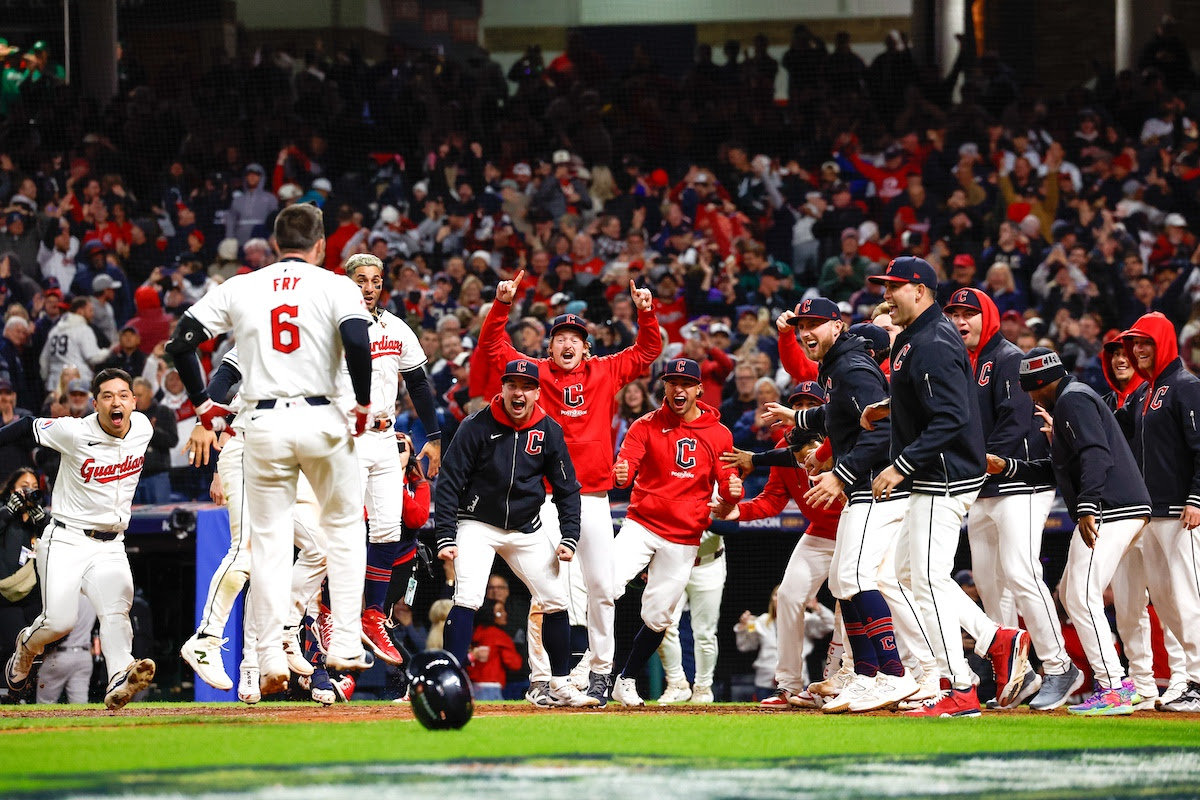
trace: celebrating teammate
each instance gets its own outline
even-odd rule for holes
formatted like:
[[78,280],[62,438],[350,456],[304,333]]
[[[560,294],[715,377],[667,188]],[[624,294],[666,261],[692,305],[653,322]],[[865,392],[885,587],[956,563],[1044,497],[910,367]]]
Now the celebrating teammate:
[[[561,425],[576,465],[582,489],[580,559],[588,597],[588,630],[590,657],[588,694],[604,706],[611,686],[615,641],[613,631],[614,603],[619,587],[614,581],[612,519],[607,493],[611,485],[611,422],[616,409],[616,395],[620,388],[643,373],[661,351],[662,345],[650,290],[635,288],[631,280],[630,290],[638,312],[638,336],[633,346],[610,356],[592,357],[588,352],[587,320],[571,313],[555,317],[550,329],[550,357],[534,360],[542,391],[540,399],[549,416]],[[510,345],[504,329],[523,271],[512,280],[499,283],[495,301],[481,329],[478,346],[497,371],[505,363],[523,356]],[[539,685],[536,625],[530,625],[531,699],[537,705],[544,688]],[[547,527],[553,524],[553,510],[544,509]]]
[[[371,393],[372,416],[367,430],[355,445],[369,526],[362,620],[363,640],[378,657],[398,666],[403,659],[388,634],[384,605],[393,567],[401,554],[403,491],[399,490],[404,474],[393,426],[400,375],[427,433],[428,442],[417,458],[429,457],[431,475],[437,475],[440,458],[440,437],[432,389],[424,370],[426,358],[414,333],[405,322],[378,305],[383,287],[384,268],[379,258],[369,254],[356,254],[345,261],[346,275],[359,287],[365,305],[372,318],[370,327],[372,368]],[[354,405],[353,391],[348,391],[342,405],[348,408]]]
[[1094,694],[1083,703],[1069,707],[1070,713],[1089,716],[1129,715],[1140,700],[1131,681],[1127,680],[1110,632],[1105,611],[1104,594],[1123,556],[1146,526],[1151,513],[1150,497],[1137,469],[1136,461],[1117,423],[1096,392],[1068,374],[1058,355],[1046,348],[1033,348],[1020,363],[1020,385],[1035,401],[1053,414],[1050,458],[1020,461],[988,454],[988,472],[1034,482],[1055,479],[1071,517],[1077,525],[1070,544],[1061,592],[1064,606],[1077,631],[1098,685]]
[[207,396],[195,348],[219,333],[232,331],[239,347],[243,378],[240,394],[251,408],[245,422],[245,481],[251,527],[251,577],[253,616],[259,626],[258,658],[262,693],[283,691],[289,679],[285,654],[280,646],[287,609],[293,532],[290,510],[295,503],[298,473],[305,473],[322,508],[321,526],[329,538],[328,563],[333,631],[327,665],[338,670],[362,670],[371,664],[361,645],[362,584],[366,561],[358,464],[345,417],[330,399],[336,397],[343,350],[355,396],[354,435],[362,435],[370,420],[371,358],[368,315],[361,296],[352,283],[315,265],[323,262],[325,242],[321,211],[310,204],[285,208],[276,219],[274,232],[281,261],[251,273],[233,277],[206,295],[183,315],[166,350],[173,355],[200,421],[186,447],[194,460],[207,461],[215,420],[226,412]]
[[[543,611],[543,641],[551,663],[550,698],[554,704],[564,706],[600,705],[595,699],[578,691],[570,682],[570,635],[565,588],[559,577],[560,562],[571,562],[580,543],[579,484],[559,425],[537,405],[540,393],[536,362],[517,358],[504,367],[501,393],[492,399],[490,405],[467,418],[458,430],[445,455],[436,489],[435,510],[438,557],[454,564],[455,577],[454,604],[445,623],[445,648],[465,665],[472,635],[475,611],[482,605],[493,560],[498,553],[528,588],[534,601]],[[545,482],[549,482],[559,518],[561,537],[557,543],[548,536],[539,517],[546,495]]]
[[625,706],[645,705],[636,688],[636,677],[659,646],[687,584],[701,538],[709,523],[709,501],[715,488],[725,502],[736,502],[742,495],[741,482],[734,467],[719,460],[721,454],[732,450],[732,434],[720,423],[718,410],[698,400],[702,391],[700,366],[689,358],[668,361],[662,377],[666,394],[663,406],[631,424],[611,474],[618,487],[634,486],[624,525],[615,540],[616,581],[621,588],[645,569],[648,581],[641,600],[642,626],[636,635],[628,659],[614,683],[613,700]]
[[97,411],[82,418],[22,418],[0,429],[0,445],[20,443],[50,447],[63,455],[55,483],[52,520],[38,546],[37,566],[43,601],[43,612],[17,636],[15,650],[4,668],[8,687],[16,693],[25,687],[34,658],[48,645],[71,632],[78,618],[80,593],[89,599],[100,622],[101,647],[109,676],[104,702],[110,710],[120,709],[149,684],[156,672],[153,660],[132,658],[133,634],[129,614],[133,599],[133,582],[123,536],[130,520],[133,497],[153,430],[148,418],[136,410],[130,374],[118,369],[104,369],[93,378],[91,389]]
[[[974,579],[987,615],[964,594],[960,594],[960,616],[965,628],[974,635],[995,631],[996,626],[988,617],[1003,621],[1002,598],[1009,593],[1041,660],[1045,676],[1044,680],[1031,670],[1004,707],[1012,708],[1036,694],[1029,706],[1040,711],[1057,708],[1082,685],[1084,677],[1067,655],[1053,599],[1044,581],[1040,559],[1042,533],[1056,493],[1050,480],[1037,484],[992,475],[967,513]],[[955,292],[943,310],[962,336],[973,368],[975,394],[988,453],[1010,458],[1032,459],[1046,454],[1046,440],[1039,430],[1041,423],[1027,394],[1019,390],[1020,349],[999,335],[999,313],[992,299],[982,291],[965,287]],[[976,636],[977,653],[985,657],[994,639]]]

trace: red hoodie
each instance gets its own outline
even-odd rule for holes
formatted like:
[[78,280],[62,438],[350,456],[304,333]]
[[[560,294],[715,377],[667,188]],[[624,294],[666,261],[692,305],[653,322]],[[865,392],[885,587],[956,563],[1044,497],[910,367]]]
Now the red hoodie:
[[134,298],[138,314],[127,323],[136,327],[141,337],[139,351],[149,355],[160,342],[164,342],[169,338],[172,325],[176,322],[173,317],[163,312],[158,292],[152,286],[141,286],[135,291]]
[[[728,479],[737,472],[734,465],[722,463],[718,456],[733,449],[732,433],[720,423],[719,411],[699,401],[700,417],[686,423],[671,409],[664,406],[632,423],[617,459],[628,462],[633,489],[627,516],[668,541],[688,545],[697,545],[710,520],[709,504],[715,483],[720,496],[727,501],[733,500],[728,491]],[[595,452],[587,461],[600,462],[599,452]]]
[[[1132,327],[1122,334],[1123,347],[1138,376],[1151,384],[1146,394],[1146,404],[1150,403],[1155,394],[1155,382],[1167,366],[1178,357],[1178,344],[1175,328],[1172,322],[1160,312],[1150,312],[1139,318]],[[1155,362],[1152,373],[1140,368],[1133,353],[1132,344],[1129,337],[1143,337],[1152,339],[1155,344]]]
[[972,375],[977,373],[979,356],[993,337],[1000,331],[1000,315],[994,301],[985,292],[971,288],[964,288],[956,291],[951,298],[951,303],[961,300],[966,293],[970,293],[975,296],[981,306],[982,327],[978,344],[974,350],[968,349],[968,353],[972,368]]
[[[803,468],[772,467],[766,484],[761,493],[751,500],[740,502],[738,506],[740,520],[749,521],[776,516],[783,510],[789,499],[794,500],[802,514],[810,522],[805,534],[830,540],[835,540],[839,520],[844,504],[840,498],[828,508],[815,507],[805,501],[804,496],[812,484],[807,472]],[[787,446],[785,438],[781,438],[776,446],[781,447]]]
[[[640,376],[661,351],[662,345],[654,312],[638,312],[639,331],[634,345],[618,353],[600,357],[585,357],[580,365],[570,372],[563,371],[548,358],[529,359],[538,364],[541,393],[539,403],[549,416],[563,427],[565,441],[573,460],[582,494],[606,492],[611,488],[612,443],[610,426],[617,407],[616,394],[626,384]],[[512,346],[504,329],[511,305],[498,301],[493,304],[480,332],[478,349],[484,353],[498,379],[508,361],[526,357]]]
[[[1136,370],[1124,388],[1119,388],[1116,378],[1112,370],[1111,363],[1110,343],[1106,343],[1101,353],[1101,366],[1106,381],[1112,390],[1115,400],[1115,410],[1123,407],[1128,399],[1145,383],[1145,379]],[[1123,347],[1123,343],[1118,339],[1115,344]]]

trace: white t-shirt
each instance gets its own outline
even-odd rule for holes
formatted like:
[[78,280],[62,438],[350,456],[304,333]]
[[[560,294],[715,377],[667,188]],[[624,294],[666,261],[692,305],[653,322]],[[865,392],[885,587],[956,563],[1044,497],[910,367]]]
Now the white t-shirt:
[[[384,309],[369,328],[372,359],[371,406],[374,418],[387,419],[393,417],[398,392],[399,376],[401,372],[425,366],[426,357],[415,334],[405,321]],[[348,411],[356,405],[348,370],[343,363],[339,397],[339,406]]]
[[40,418],[34,421],[34,436],[38,444],[58,451],[62,456],[53,494],[52,517],[76,528],[124,531],[128,526],[134,494],[141,474],[145,453],[154,429],[145,414],[135,411],[130,416],[130,430],[122,440],[103,431],[96,413],[83,417]]
[[297,259],[288,259],[247,274],[233,277],[206,295],[187,312],[213,336],[232,331],[238,344],[238,357],[243,378],[240,394],[249,403],[275,398],[304,397],[338,397],[338,379],[344,359],[339,327],[347,318],[371,321],[358,288],[345,278]]

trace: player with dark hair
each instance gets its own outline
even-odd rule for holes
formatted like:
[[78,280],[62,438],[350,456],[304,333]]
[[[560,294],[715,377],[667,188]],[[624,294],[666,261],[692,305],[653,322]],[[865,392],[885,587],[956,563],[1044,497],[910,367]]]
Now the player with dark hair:
[[631,425],[612,471],[614,484],[623,488],[632,485],[633,490],[626,518],[615,544],[616,581],[621,588],[645,570],[648,576],[641,603],[642,626],[636,635],[624,668],[614,681],[613,700],[627,706],[645,705],[636,688],[636,679],[672,623],[674,609],[685,591],[701,538],[709,523],[709,504],[714,488],[725,503],[735,502],[742,497],[742,486],[735,467],[720,460],[720,455],[732,450],[732,433],[721,424],[718,410],[698,400],[702,393],[700,365],[689,359],[675,359],[666,364],[662,378],[665,388],[665,401],[659,409],[640,418]]
[[[580,538],[579,486],[560,426],[537,405],[540,393],[537,363],[525,358],[509,361],[503,372],[501,393],[485,408],[471,415],[461,424],[445,455],[435,491],[435,514],[438,557],[454,564],[455,577],[454,603],[445,624],[445,647],[461,663],[466,663],[473,630],[474,613],[482,604],[494,558],[498,553],[529,589],[534,603],[544,610],[543,639],[551,663],[550,698],[559,706],[594,706],[600,703],[570,684],[570,637],[566,592],[559,578],[560,563],[573,560]],[[559,516],[561,539],[556,543],[548,536],[539,518],[549,483]]]
[[44,609],[34,622],[17,635],[16,650],[5,666],[6,682],[14,692],[24,688],[34,658],[48,645],[73,630],[78,616],[80,592],[92,603],[100,623],[101,646],[109,676],[104,702],[109,709],[120,709],[149,684],[155,673],[154,661],[132,657],[133,635],[130,617],[134,588],[123,536],[130,520],[132,501],[153,429],[148,419],[136,410],[131,376],[121,369],[104,369],[94,377],[91,385],[96,411],[82,418],[23,418],[0,429],[0,446],[19,442],[52,448],[62,455],[55,487],[52,522],[40,541],[36,558]]

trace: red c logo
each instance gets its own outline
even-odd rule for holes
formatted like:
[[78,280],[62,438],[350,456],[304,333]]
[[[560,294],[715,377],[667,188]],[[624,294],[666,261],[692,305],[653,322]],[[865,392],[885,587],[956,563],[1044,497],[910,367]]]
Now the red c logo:
[[993,364],[992,362],[987,362],[981,368],[978,382],[979,386],[987,386],[990,382],[990,374],[992,370]]
[[1157,410],[1161,408],[1165,396],[1169,389],[1169,386],[1163,386],[1156,390],[1149,407],[1153,410]]
[[805,300],[800,304],[800,309],[801,313],[807,313],[811,306],[811,300]]
[[526,444],[525,452],[530,455],[536,456],[542,453],[542,445],[544,438],[544,432],[539,429],[530,429]]

